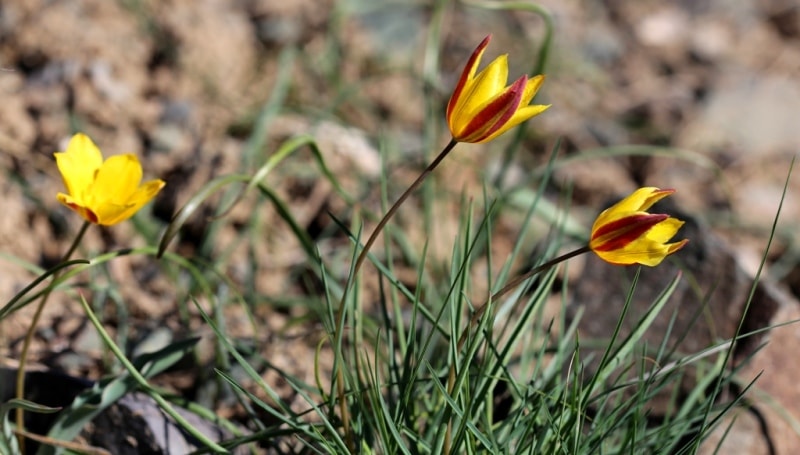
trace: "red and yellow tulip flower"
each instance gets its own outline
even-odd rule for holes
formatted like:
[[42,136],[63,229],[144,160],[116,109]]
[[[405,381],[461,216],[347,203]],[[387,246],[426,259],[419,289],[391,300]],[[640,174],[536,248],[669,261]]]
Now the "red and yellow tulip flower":
[[474,51],[463,71],[447,106],[446,119],[454,141],[461,142],[480,143],[490,141],[517,125],[545,111],[550,105],[529,105],[544,81],[545,75],[538,75],[529,79],[524,75],[507,87],[508,73],[507,54],[499,56],[480,72],[476,74],[482,55],[492,36],[487,36]]
[[597,218],[592,228],[589,246],[599,257],[609,263],[621,265],[640,264],[650,266],[656,266],[667,256],[679,250],[688,243],[687,239],[672,243],[668,243],[684,223],[665,214],[651,214],[646,211],[656,202],[673,193],[675,190],[646,187],[638,190],[618,203],[602,212]]

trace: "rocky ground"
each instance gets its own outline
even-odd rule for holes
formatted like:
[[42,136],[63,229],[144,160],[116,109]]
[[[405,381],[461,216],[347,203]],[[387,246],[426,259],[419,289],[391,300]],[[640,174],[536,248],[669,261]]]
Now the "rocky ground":
[[[75,129],[88,133],[107,154],[134,152],[142,158],[146,175],[164,178],[169,185],[151,207],[156,231],[209,179],[227,173],[254,169],[282,140],[297,134],[312,134],[347,192],[366,195],[363,203],[378,208],[377,182],[381,167],[377,138],[387,135],[401,152],[390,156],[400,191],[413,177],[423,159],[421,132],[428,100],[440,110],[467,55],[488,32],[494,35],[486,56],[508,52],[512,76],[530,70],[544,33],[544,21],[533,13],[490,11],[455,2],[444,9],[440,69],[430,87],[423,87],[424,42],[433,2],[373,3],[367,1],[295,0],[196,1],[8,0],[0,4],[0,162],[4,207],[0,225],[0,294],[11,296],[33,277],[14,257],[41,266],[53,265],[81,223],[54,200],[62,186],[52,156]],[[554,105],[530,123],[523,156],[516,157],[508,174],[509,183],[544,164],[556,138],[561,136],[563,161],[549,190],[556,202],[559,192],[571,186],[575,219],[588,224],[602,205],[643,185],[677,188],[674,203],[694,224],[695,271],[728,292],[713,303],[720,326],[697,337],[724,336],[739,317],[763,256],[792,161],[800,146],[800,6],[789,0],[752,2],[696,1],[543,0],[553,17],[554,32],[545,85],[536,101]],[[758,340],[768,342],[742,375],[751,378],[763,371],[751,397],[766,424],[768,438],[751,412],[740,417],[728,443],[749,453],[800,453],[800,397],[794,383],[800,373],[792,355],[800,330],[794,323],[774,330]],[[795,235],[800,216],[797,175],[791,177],[760,290],[748,319],[753,329],[800,319],[800,257]],[[201,326],[185,326],[177,308],[180,292],[153,273],[147,259],[131,258],[114,262],[105,278],[117,284],[127,306],[132,344],[191,333]],[[95,379],[105,368],[98,344],[74,300],[56,297],[47,308],[33,352],[40,365]],[[265,306],[257,316],[266,327],[255,334],[245,315],[232,306],[226,316],[235,336],[261,341],[262,356],[299,376],[312,377],[306,363],[318,340],[319,327],[288,325],[298,314]],[[270,181],[309,232],[325,232],[333,226],[326,214],[347,206],[303,155]],[[305,255],[275,213],[265,213],[264,224],[272,228],[257,248],[261,263],[254,281],[259,296],[300,295],[308,291],[297,276]],[[465,145],[438,171],[444,191],[479,190],[501,163],[501,147]],[[233,245],[227,273],[243,279],[249,272],[248,252],[234,246],[252,206],[238,205],[216,235],[220,245]],[[140,227],[125,224],[89,233],[85,248],[90,252],[141,245]],[[0,355],[12,368],[32,309],[27,308],[0,324]],[[278,107],[261,149],[248,152],[258,112],[270,101]],[[201,217],[173,248],[190,255],[203,249],[197,242],[208,221]],[[615,291],[591,286],[605,279],[590,262],[575,295]],[[347,240],[333,237],[321,240],[321,251],[334,257]],[[189,375],[166,381],[177,389],[199,387]],[[453,228],[445,223],[437,231],[447,237]],[[583,328],[602,332],[606,326]]]

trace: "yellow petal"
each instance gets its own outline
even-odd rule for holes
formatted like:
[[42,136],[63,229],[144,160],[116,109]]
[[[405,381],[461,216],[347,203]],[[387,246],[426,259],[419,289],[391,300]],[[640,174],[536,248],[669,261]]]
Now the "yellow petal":
[[101,152],[88,136],[78,133],[72,137],[65,152],[55,153],[56,162],[68,193],[78,200],[82,200],[85,192],[92,184],[96,171],[101,167],[103,160]]
[[165,182],[161,180],[152,180],[146,182],[133,193],[125,205],[120,205],[108,204],[106,207],[108,211],[104,214],[100,224],[111,225],[127,220],[142,208],[146,204],[152,200],[165,185]]
[[482,143],[492,140],[510,129],[531,118],[542,113],[550,107],[550,105],[530,105],[517,110],[510,120],[502,127],[486,138],[480,141]]
[[527,81],[526,85],[521,102],[520,106],[528,106],[535,96],[538,91],[541,87],[545,79],[545,75],[540,74],[531,78]]
[[679,242],[669,244],[665,243],[675,235],[684,222],[674,218],[669,218],[654,226],[639,238],[627,244],[623,248],[607,251],[594,250],[597,255],[607,262],[619,265],[641,264],[648,266],[655,266],[661,263],[666,256],[670,255],[684,246],[689,240],[683,240]]
[[650,266],[657,266],[669,254],[667,246],[661,243],[655,242],[645,238],[641,238],[620,249],[603,252],[595,251],[595,253],[607,262],[619,265],[625,265],[640,264]]
[[127,212],[128,206],[124,205],[116,204],[110,201],[105,201],[93,207],[93,210],[96,215],[97,219],[96,223],[105,226],[110,226],[118,223],[130,217],[122,216]]
[[680,228],[683,226],[684,222],[675,218],[669,218],[656,225],[647,232],[646,237],[656,242],[663,243],[667,242],[675,236]]
[[688,239],[684,239],[682,240],[674,243],[666,244],[667,250],[667,255],[669,255],[683,248],[689,241]]
[[666,197],[674,193],[676,191],[672,189],[660,189],[656,188],[654,192],[650,194],[647,198],[642,204],[639,210],[643,210],[643,211],[648,209],[657,202]]
[[[474,74],[490,38],[486,37],[474,51],[463,71],[447,105],[446,118],[449,129],[454,140],[460,142],[487,142],[522,122],[544,111],[548,106],[530,106],[532,109],[526,109],[543,83],[545,75],[539,75],[528,79],[524,76],[518,79],[515,83],[508,86],[508,67],[507,54],[500,55],[481,71]],[[506,102],[509,93],[513,94],[513,99]]]
[[478,74],[473,81],[467,84],[456,106],[454,113],[454,120],[460,128],[466,126],[472,118],[485,106],[498,96],[503,93],[508,77],[508,55],[502,55],[498,57]]
[[628,215],[633,212],[644,211],[660,199],[669,195],[672,191],[661,194],[663,190],[653,187],[644,187],[637,190],[633,193],[616,204],[603,211],[597,218],[592,229],[593,232],[600,226],[607,224],[612,221]]
[[[658,201],[671,194],[675,190],[647,187],[639,189],[621,201],[602,212],[594,222],[589,246],[599,257],[608,262],[621,265],[638,264],[650,266],[658,265],[664,258],[684,247],[689,240],[683,240],[672,243],[667,243],[678,231],[685,222],[664,214],[650,214],[645,211]],[[647,225],[646,220],[658,220],[656,224]]]
[[91,189],[93,200],[100,204],[107,201],[117,205],[126,205],[139,186],[142,176],[142,168],[136,156],[132,154],[126,154],[112,156],[106,160],[98,171]]
[[662,214],[650,214],[646,212],[635,212],[627,216],[614,220],[610,223],[600,226],[592,232],[589,246],[596,251],[601,250],[606,251],[619,250],[630,243],[642,238],[647,237],[650,231],[659,224],[668,219],[668,215]]
[[492,36],[488,35],[476,48],[467,63],[452,94],[447,107],[446,116],[448,123],[452,130],[454,123],[454,113],[459,105],[463,105],[465,99],[462,95],[471,85],[483,54]]
[[94,181],[88,192],[87,198],[89,206],[98,218],[97,223],[103,225],[113,225],[130,217],[136,210],[130,211],[132,204],[130,200],[137,191],[142,175],[142,169],[137,157],[131,154],[113,156],[107,159],[98,171]]
[[507,54],[502,54],[494,59],[492,62],[475,77],[474,84],[477,88],[474,94],[478,99],[486,99],[491,98],[501,92],[506,88],[506,84],[508,80],[508,58]]
[[165,181],[158,179],[154,179],[146,182],[139,187],[131,199],[131,202],[138,204],[140,203],[143,205],[152,200],[165,185]]
[[98,219],[95,213],[90,209],[84,205],[77,199],[73,198],[69,195],[62,193],[57,193],[57,200],[69,208],[77,213],[83,218],[88,221],[92,223],[98,223]]

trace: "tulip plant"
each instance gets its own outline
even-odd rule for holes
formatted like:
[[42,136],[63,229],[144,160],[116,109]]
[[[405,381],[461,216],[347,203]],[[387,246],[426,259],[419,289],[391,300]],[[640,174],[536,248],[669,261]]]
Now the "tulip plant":
[[[508,56],[503,54],[480,66],[492,38],[489,34],[472,51],[451,90],[441,90],[436,125],[444,135],[432,134],[434,151],[446,145],[389,207],[363,242],[353,235],[353,250],[346,260],[347,274],[328,262],[328,251],[314,243],[264,177],[295,149],[283,147],[255,173],[220,177],[206,184],[172,219],[158,249],[151,247],[147,253],[162,260],[168,243],[196,208],[222,187],[234,183],[259,192],[290,227],[326,290],[308,298],[323,302],[313,326],[324,333],[318,338],[313,384],[307,384],[265,361],[295,393],[298,402],[288,403],[250,365],[237,344],[218,327],[225,317],[209,317],[199,302],[195,305],[216,338],[220,365],[213,371],[254,419],[264,418],[224,444],[193,427],[146,379],[156,360],[137,368],[111,340],[79,291],[84,311],[128,374],[121,383],[150,393],[163,411],[203,447],[198,452],[230,453],[240,445],[256,441],[295,454],[293,443],[312,453],[659,453],[662,440],[672,441],[666,452],[689,453],[676,446],[692,431],[705,435],[714,402],[711,379],[705,382],[697,406],[684,421],[669,421],[663,432],[647,432],[644,405],[664,389],[656,381],[664,372],[643,373],[632,390],[641,400],[631,403],[617,393],[629,385],[605,385],[624,370],[640,368],[628,361],[640,353],[634,336],[611,340],[594,378],[582,362],[577,334],[562,326],[574,338],[557,340],[543,321],[532,322],[552,293],[558,269],[575,256],[595,254],[610,267],[626,267],[639,272],[649,267],[672,267],[689,240],[679,233],[684,223],[655,205],[676,191],[652,186],[639,188],[606,209],[595,207],[596,220],[568,241],[559,237],[529,261],[521,239],[499,274],[492,268],[491,216],[487,215],[478,235],[473,230],[471,212],[455,243],[450,270],[428,276],[422,259],[415,290],[393,274],[394,260],[369,262],[379,271],[381,293],[375,298],[383,324],[371,320],[360,292],[361,274],[376,240],[400,207],[460,143],[490,144],[511,130],[551,109],[551,104],[537,104],[535,98],[545,87],[546,76],[535,71],[509,80]],[[104,230],[130,219],[157,196],[167,183],[159,178],[143,179],[145,171],[137,156],[129,153],[105,157],[86,133],[76,133],[63,151],[56,152],[53,176],[59,171],[65,191],[46,193],[53,206],[83,223],[61,261],[68,262],[93,224]],[[20,352],[15,396],[25,397],[25,366],[41,314],[56,283],[29,300],[37,303]],[[186,258],[174,261],[190,271],[191,279],[217,279],[227,268],[213,263],[209,274]],[[475,270],[469,268],[484,240],[487,287],[470,286]],[[292,138],[293,148],[311,147],[326,177],[344,194],[328,170],[313,138]],[[655,314],[663,307],[679,280],[675,278],[651,308]],[[16,431],[23,452],[26,435],[22,408],[17,408]],[[226,295],[238,282],[227,278],[219,280],[219,295]],[[327,348],[334,360],[327,371],[318,359]],[[240,199],[234,198],[212,221],[221,221]],[[707,376],[715,380],[723,375],[723,361]],[[531,297],[524,296],[534,277],[540,282]],[[4,428],[0,420],[0,452],[7,447]],[[243,242],[267,236],[260,231],[242,236]],[[257,270],[260,248],[248,249]],[[247,385],[237,382],[231,370],[250,379]],[[648,365],[664,361],[662,348]],[[204,281],[199,287],[213,295],[215,288]],[[531,370],[525,380],[516,381],[515,373]],[[575,250],[562,249],[562,242],[573,242]],[[52,277],[72,280],[58,269]],[[513,402],[503,416],[502,400]],[[83,419],[92,410],[83,409],[75,414]],[[257,394],[248,390],[250,383],[262,388]],[[641,333],[652,319],[635,326]],[[308,408],[298,412],[297,403],[306,403]],[[522,261],[525,265],[513,273],[511,269]],[[230,369],[235,360],[242,369]]]
[[[450,142],[387,211],[365,243],[355,263],[353,275],[357,275],[372,245],[389,220],[408,197],[441,162],[459,142],[484,143],[491,141],[523,122],[546,111],[551,105],[530,105],[545,80],[544,74],[529,78],[523,75],[507,86],[508,70],[507,54],[499,56],[483,69],[478,71],[482,56],[492,37],[488,35],[474,50],[463,70],[447,104],[446,119],[451,136]],[[593,225],[590,244],[547,262],[517,277],[474,312],[470,325],[475,325],[488,307],[492,299],[497,299],[527,279],[579,254],[592,251],[609,263],[623,265],[639,264],[650,266],[658,265],[664,258],[682,248],[689,240],[667,244],[683,223],[666,215],[643,212],[674,191],[654,188],[642,188],[601,214]],[[344,389],[339,387],[339,401],[345,433],[349,433],[349,416],[345,403]],[[339,305],[335,327],[342,327],[347,287]],[[453,392],[455,373],[451,367],[447,391]],[[462,346],[469,332],[464,332],[459,339],[458,348]],[[343,372],[338,370],[338,384],[344,384]],[[340,334],[336,333],[333,338],[340,339]],[[448,446],[450,432],[448,427]]]
[[[61,262],[68,261],[77,248],[87,229],[90,224],[109,226],[119,223],[128,219],[154,198],[165,185],[164,181],[157,179],[140,184],[142,177],[142,167],[136,155],[131,154],[117,155],[104,160],[101,151],[87,135],[79,133],[72,137],[65,152],[54,153],[58,168],[61,174],[67,193],[58,193],[56,197],[63,204],[86,220]],[[41,315],[50,294],[49,290],[42,295],[24,339],[17,373],[16,396],[21,399],[25,394],[25,367],[31,341]],[[24,428],[23,420],[24,416],[23,409],[17,408],[17,424],[19,428]],[[20,446],[24,448],[24,438],[20,438]]]

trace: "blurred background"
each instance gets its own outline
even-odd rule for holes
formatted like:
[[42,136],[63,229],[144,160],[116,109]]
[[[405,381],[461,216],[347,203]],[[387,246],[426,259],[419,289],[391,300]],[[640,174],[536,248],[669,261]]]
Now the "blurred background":
[[[504,2],[485,3],[371,0],[4,0],[0,5],[0,181],[3,194],[0,246],[3,255],[46,268],[56,263],[82,222],[54,199],[63,187],[52,157],[77,130],[89,134],[106,155],[131,152],[141,157],[147,178],[164,178],[168,185],[145,215],[110,229],[92,229],[85,243],[88,253],[154,243],[177,209],[212,177],[235,172],[253,173],[288,137],[311,134],[343,188],[372,210],[380,211],[380,172],[390,175],[390,194],[397,195],[448,140],[443,109],[465,61],[485,35],[494,35],[483,63],[508,52],[511,79],[530,72],[543,60],[547,79],[535,102],[553,107],[527,124],[513,155],[506,153],[513,137],[483,145],[461,144],[435,175],[437,191],[457,201],[436,206],[454,219],[436,221],[431,256],[446,256],[457,224],[458,194],[479,195],[486,181],[500,188],[531,184],[560,137],[559,162],[547,191],[554,203],[570,188],[572,214],[585,226],[606,203],[644,185],[676,189],[675,204],[725,240],[733,257],[751,274],[759,268],[793,158],[800,147],[800,6],[792,0],[734,1],[729,0],[637,1],[544,0],[537,3],[551,14],[552,43],[543,56],[548,23],[536,12],[500,9]],[[195,217],[172,248],[198,257],[226,256],[221,269],[265,305],[255,309],[263,331],[288,338],[304,336],[314,324],[282,295],[299,300],[313,292],[300,245],[273,211],[265,210],[257,231],[247,229],[254,205],[244,202],[227,215],[226,224],[212,228],[208,217]],[[118,303],[102,310],[112,327],[129,320],[131,346],[191,330],[178,316],[182,293],[144,257],[117,260],[93,283],[116,283],[99,297]],[[289,160],[269,181],[329,261],[348,262],[351,244],[337,230],[328,213],[348,213],[348,205],[320,175],[310,154]],[[104,369],[99,342],[84,325],[74,298],[49,305],[32,355],[42,363],[72,374],[95,377]],[[796,196],[800,178],[792,175],[768,263],[770,278],[789,293],[800,294],[800,253],[795,234],[800,215]],[[301,376],[313,341],[266,346],[261,353]],[[0,295],[12,295],[31,280],[31,272],[14,260],[0,261]],[[4,321],[0,357],[15,358],[30,308]],[[227,321],[236,337],[259,339],[247,315],[234,307],[226,308]],[[412,243],[426,240],[414,228],[424,217],[411,203],[402,219]],[[198,387],[191,379],[173,378],[172,387]],[[438,252],[436,239],[451,239]],[[510,237],[516,221],[506,220]]]

